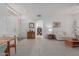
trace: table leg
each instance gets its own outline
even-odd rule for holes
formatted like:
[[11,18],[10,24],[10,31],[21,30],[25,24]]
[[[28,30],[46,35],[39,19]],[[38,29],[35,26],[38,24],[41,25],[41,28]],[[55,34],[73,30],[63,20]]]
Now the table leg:
[[15,54],[16,52],[16,39],[14,40],[15,48]]
[[8,51],[8,56],[10,56],[10,43],[9,40],[7,44],[9,45],[7,45]]
[[5,51],[5,56],[10,56],[10,42],[8,40],[7,45],[7,47]]

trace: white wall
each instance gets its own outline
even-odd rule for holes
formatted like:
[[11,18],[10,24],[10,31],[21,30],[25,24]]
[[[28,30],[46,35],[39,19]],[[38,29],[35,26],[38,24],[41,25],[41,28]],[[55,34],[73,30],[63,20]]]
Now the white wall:
[[[69,14],[63,14],[61,15],[53,16],[50,18],[51,17],[46,18],[48,17],[44,18],[46,17],[43,18],[42,16],[41,20],[43,20],[44,26],[43,28],[44,32],[44,37],[46,37],[46,36],[49,32],[48,31],[48,27],[46,26],[51,25],[51,27],[53,31],[52,33],[58,34],[58,32],[60,36],[61,34],[63,38],[64,32],[66,32],[66,37],[73,37],[72,30],[73,32],[72,28],[73,18],[73,16]],[[40,19],[36,18],[36,20],[31,19],[26,16],[23,17],[25,18],[21,18],[21,35],[22,37],[26,37],[27,36],[27,32],[29,29],[28,30],[29,26],[28,28],[29,24],[28,26],[29,22],[37,22],[35,21]],[[58,29],[58,30],[53,28],[53,22],[55,21],[59,21],[61,23],[61,27],[59,28]]]
[[6,25],[7,13],[6,4],[0,4],[0,34],[2,34],[6,33]]
[[[65,36],[69,37],[70,36],[71,38],[72,34],[72,24],[73,20],[72,15],[56,15],[58,16],[53,16],[52,20],[47,19],[49,20],[44,21],[44,28],[45,26],[44,30],[45,32],[44,31],[45,35],[46,36],[49,32],[48,31],[48,27],[46,26],[51,25],[51,27],[53,31],[52,33],[56,34],[60,33],[58,34],[60,35],[64,34],[65,31],[67,35]],[[57,22],[56,21],[61,23],[61,27],[59,28],[55,28],[57,29],[53,28],[53,22]]]
[[[77,15],[78,11],[79,8],[77,7],[67,8],[69,9],[65,8],[68,10],[64,10],[64,7],[62,11],[61,9],[61,13],[60,11],[58,15],[58,13],[54,15],[53,10],[52,10],[49,8],[45,9],[47,8],[45,6],[41,8],[41,5],[38,9],[38,6],[34,7],[34,6],[31,7],[30,5],[28,8],[28,4],[26,9],[25,9],[24,8],[25,8],[25,4],[24,7],[23,7],[23,5],[19,6],[21,7],[22,6],[23,8],[21,8],[17,10],[23,9],[22,11],[22,12],[26,13],[24,15],[23,13],[21,17],[20,30],[19,28],[20,32],[20,37],[24,37],[28,36],[26,35],[28,30],[30,29],[28,29],[29,27],[28,28],[29,24],[28,26],[29,22],[34,22],[35,24],[36,20],[43,20],[44,26],[43,31],[44,29],[44,37],[46,37],[46,36],[49,32],[48,31],[48,27],[46,26],[51,25],[52,25],[51,27],[53,31],[52,34],[54,31],[55,35],[57,33],[62,36],[63,36],[64,32],[66,32],[66,35],[64,36],[69,37],[73,37],[73,31],[72,27],[73,21],[74,19],[78,21],[79,22],[78,18],[79,20],[79,15],[78,13]],[[53,29],[53,23],[55,21],[59,21],[61,23],[61,27],[57,29]],[[36,15],[38,14],[42,14],[42,18],[39,19],[39,17],[38,19]],[[46,14],[46,9],[48,11]],[[60,5],[61,8],[60,9],[63,7],[61,6]],[[25,10],[26,11],[23,11],[23,10]],[[33,7],[35,8],[32,8]]]
[[[27,37],[27,33],[29,30],[29,23],[31,22],[35,23],[35,21],[34,20],[29,18],[25,15],[22,15],[20,21],[21,21],[20,26],[20,37],[22,38],[26,38]],[[35,29],[34,28],[34,30],[35,30]]]
[[57,17],[56,16],[57,22],[58,20],[61,24],[61,25],[60,31],[64,32],[62,31],[66,32],[67,36],[73,36],[71,35],[72,29],[72,24],[73,20],[72,15],[61,15]]
[[[46,36],[49,32],[48,31],[48,27],[46,26],[51,25],[52,25],[52,28],[53,32],[51,32],[61,37],[65,37],[64,36],[64,32],[66,32],[66,35],[65,36],[68,37],[74,37],[73,30],[72,26],[74,18],[75,17],[76,20],[77,18],[77,22],[79,18],[78,14],[77,16],[74,16],[71,14],[59,14],[61,15],[53,16],[50,18],[51,17],[46,18],[48,17],[40,18],[43,20],[44,24],[43,31],[44,29],[44,37],[46,37]],[[35,22],[33,23],[37,22],[35,20],[37,20],[37,17],[34,21],[34,19],[32,19],[28,18],[25,14],[24,18],[21,18],[21,26],[20,31],[21,29],[20,37],[27,37],[27,32],[29,29],[29,24],[28,26],[29,22]],[[53,22],[55,21],[59,21],[61,23],[61,27],[57,29],[54,29],[53,26]],[[40,19],[38,19],[38,20],[39,20]]]
[[[59,37],[65,37],[63,36],[68,37],[74,37],[73,29],[72,24],[73,26],[73,21],[76,20],[77,22],[77,35],[79,35],[78,31],[79,33],[79,7],[78,9],[79,6],[75,7],[77,6],[73,6],[76,8],[71,7],[73,8],[68,8],[67,10],[63,10],[60,12],[58,13],[60,14],[55,14],[55,15],[51,17],[53,18],[48,18],[50,17],[46,18],[46,21],[44,21],[45,26],[44,30],[45,28],[44,32],[45,30],[44,34],[45,32],[45,37],[48,32],[46,31],[48,31],[47,28],[48,30],[47,26],[50,25],[54,26],[53,25],[54,20],[55,21],[59,22],[57,21],[61,22],[61,27],[57,29],[53,29],[53,26],[52,28],[53,32],[51,33],[55,33],[57,37],[61,36]],[[64,31],[66,34],[67,35],[64,35]]]
[[8,34],[14,34],[19,35],[19,20],[17,16],[16,16],[10,15],[12,16],[7,16],[7,25],[6,23],[7,27],[7,30]]
[[7,8],[8,5],[6,4],[0,4],[0,35],[3,35],[1,36],[8,34],[17,34],[18,36],[19,31],[18,33],[19,29],[19,27],[18,29],[19,25],[18,20],[18,16],[17,16],[14,14],[9,10]]

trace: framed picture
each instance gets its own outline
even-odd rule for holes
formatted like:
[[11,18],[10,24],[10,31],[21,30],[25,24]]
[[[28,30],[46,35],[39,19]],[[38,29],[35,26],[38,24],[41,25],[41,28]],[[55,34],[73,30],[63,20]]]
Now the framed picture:
[[37,35],[42,35],[42,28],[37,28]]
[[53,27],[55,28],[60,27],[61,23],[59,22],[53,22]]
[[34,28],[35,27],[34,23],[29,23],[29,28]]

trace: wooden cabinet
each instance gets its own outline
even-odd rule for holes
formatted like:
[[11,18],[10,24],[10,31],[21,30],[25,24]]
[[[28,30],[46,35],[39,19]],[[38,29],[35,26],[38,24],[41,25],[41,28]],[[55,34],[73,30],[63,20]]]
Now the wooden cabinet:
[[27,39],[35,39],[35,32],[34,31],[31,31],[27,32]]

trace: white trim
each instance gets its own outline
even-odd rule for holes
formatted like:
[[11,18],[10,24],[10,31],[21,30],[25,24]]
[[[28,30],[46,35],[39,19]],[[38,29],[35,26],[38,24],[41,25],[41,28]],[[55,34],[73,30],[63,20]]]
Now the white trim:
[[11,7],[9,6],[6,8],[9,10],[13,13],[18,16],[21,14],[17,12]]

